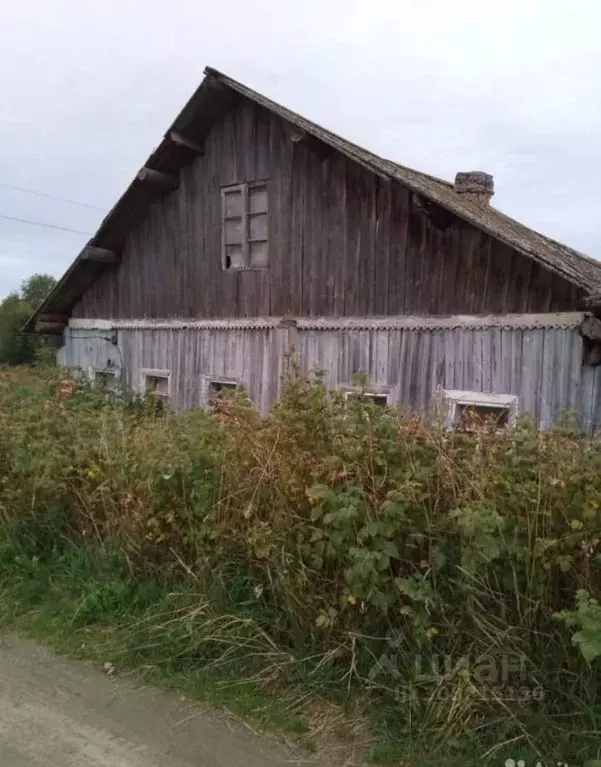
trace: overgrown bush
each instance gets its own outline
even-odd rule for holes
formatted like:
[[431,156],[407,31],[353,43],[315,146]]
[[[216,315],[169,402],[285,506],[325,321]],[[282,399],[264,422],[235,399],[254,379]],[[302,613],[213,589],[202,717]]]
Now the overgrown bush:
[[527,418],[504,433],[452,433],[408,415],[327,391],[319,376],[292,375],[284,384],[282,398],[265,419],[243,395],[224,400],[217,415],[200,411],[179,415],[158,412],[145,402],[112,403],[104,393],[51,372],[16,371],[0,376],[0,524],[35,526],[35,557],[52,558],[65,542],[92,541],[107,550],[120,549],[132,578],[182,578],[208,590],[212,582],[245,584],[235,599],[252,608],[258,627],[283,652],[281,679],[319,685],[340,700],[361,695],[367,706],[384,706],[390,722],[418,729],[442,744],[468,737],[480,742],[579,743],[591,755],[601,741],[601,607],[601,442],[564,427],[540,433]]

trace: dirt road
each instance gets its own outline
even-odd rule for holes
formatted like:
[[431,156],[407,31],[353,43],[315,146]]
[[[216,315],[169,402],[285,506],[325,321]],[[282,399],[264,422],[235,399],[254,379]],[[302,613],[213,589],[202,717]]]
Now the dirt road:
[[233,724],[224,717],[213,713],[206,713],[175,696],[152,689],[140,687],[118,678],[110,677],[82,663],[66,661],[29,642],[11,637],[0,637],[0,766],[5,767],[279,767],[295,765],[316,765],[311,761],[305,761],[267,738],[258,737],[241,725]]

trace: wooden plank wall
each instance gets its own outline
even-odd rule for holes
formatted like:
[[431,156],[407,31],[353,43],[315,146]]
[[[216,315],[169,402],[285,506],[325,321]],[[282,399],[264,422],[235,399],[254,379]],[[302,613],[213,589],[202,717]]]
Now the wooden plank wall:
[[[205,155],[180,172],[180,188],[153,204],[144,220],[125,239],[122,264],[102,274],[83,296],[72,312],[73,317],[90,318],[246,317],[255,316],[374,316],[408,314],[477,314],[574,310],[580,293],[570,284],[458,218],[445,230],[438,229],[420,213],[409,190],[377,176],[334,151],[324,159],[301,144],[292,142],[281,119],[249,101],[231,110],[212,130],[205,141]],[[265,271],[223,272],[221,266],[221,186],[264,179],[268,180],[269,208],[269,268]]]
[[[299,330],[297,340],[302,368],[324,367],[328,386],[335,388],[350,384],[355,373],[366,373],[374,385],[390,391],[392,403],[404,403],[416,411],[427,412],[437,387],[520,395],[520,410],[531,412],[541,427],[549,427],[564,410],[580,411],[585,428],[591,429],[601,422],[601,367],[582,366],[582,339],[575,328],[485,328],[366,330]],[[69,330],[59,357],[60,363],[75,367],[104,369],[109,361],[123,368],[123,379],[130,388],[140,388],[140,368],[158,368],[172,370],[173,403],[178,410],[203,406],[207,397],[203,387],[207,377],[238,379],[264,414],[279,395],[284,354],[292,338],[284,328],[242,330],[184,329],[176,330],[140,329],[118,330],[120,354],[110,342],[110,334],[101,331]]]

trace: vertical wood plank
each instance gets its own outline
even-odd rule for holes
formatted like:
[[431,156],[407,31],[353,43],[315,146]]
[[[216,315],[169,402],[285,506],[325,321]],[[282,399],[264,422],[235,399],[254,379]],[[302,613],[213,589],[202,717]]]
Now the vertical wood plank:
[[578,408],[582,415],[582,424],[583,428],[587,433],[591,433],[594,429],[596,424],[596,409],[594,400],[595,378],[595,368],[589,365],[583,365],[582,370],[581,382],[579,389],[579,404]]
[[568,408],[572,410],[577,410],[579,404],[580,388],[582,372],[583,348],[583,340],[579,333],[575,330],[571,330],[568,336],[569,342],[567,366],[569,371],[568,390]]
[[268,111],[260,107],[256,106],[255,111],[255,128],[256,144],[255,148],[256,156],[256,180],[267,180],[271,177],[272,173],[271,146],[270,141],[270,117]]
[[479,332],[481,339],[481,390],[484,392],[492,392],[492,386],[493,364],[492,336],[491,329],[488,328]]
[[437,330],[432,332],[431,350],[432,358],[431,372],[429,390],[429,395],[426,408],[430,411],[434,403],[434,399],[439,388],[444,388],[445,372],[445,355],[444,336],[443,332]]
[[303,295],[304,291],[303,276],[303,260],[307,246],[305,241],[308,234],[305,224],[305,218],[307,210],[307,200],[308,184],[307,180],[309,153],[303,146],[295,144],[293,150],[292,190],[291,245],[289,256],[291,264],[291,294],[290,298],[291,312],[294,316],[303,315]]
[[401,353],[402,330],[390,330],[388,333],[388,378],[387,382],[389,386],[397,389],[396,395],[398,400],[398,389],[400,377]]
[[408,314],[423,314],[427,312],[422,306],[427,302],[427,287],[424,283],[425,278],[424,251],[424,243],[426,236],[426,219],[416,208],[410,196],[408,216],[408,235],[405,265],[405,280],[404,303],[403,311]]
[[540,392],[540,424],[542,428],[547,429],[551,426],[556,417],[555,389],[557,382],[556,377],[558,373],[557,366],[557,360],[555,344],[555,329],[551,328],[547,328],[538,332],[543,334]]
[[330,272],[333,277],[333,292],[332,315],[337,316],[345,316],[345,296],[347,272],[347,263],[349,256],[349,224],[347,206],[348,191],[347,180],[347,159],[336,153],[330,158],[331,168],[330,184],[326,193],[329,218],[328,225],[327,261]]
[[287,160],[292,157],[285,150],[281,124],[270,114],[269,125],[269,152],[273,170],[268,181],[268,203],[269,209],[268,220],[269,273],[271,278],[270,311],[276,316],[283,316],[288,311],[287,304],[287,247],[285,240],[286,229],[289,225],[289,173],[291,166]]
[[392,182],[382,180],[378,178],[376,182],[376,208],[375,241],[374,288],[375,295],[373,311],[375,315],[386,315],[388,311],[388,297],[390,275],[389,268],[391,241],[391,206]]
[[470,335],[472,338],[472,349],[473,371],[472,378],[474,391],[484,391],[484,384],[486,377],[484,370],[484,331],[480,330],[474,330]]
[[364,316],[371,316],[375,315],[376,297],[376,276],[377,198],[377,188],[380,182],[375,175],[365,171],[363,182],[365,199],[361,230],[360,277],[363,289],[359,291],[363,299],[360,303],[360,313]]
[[445,238],[445,251],[443,263],[443,270],[442,281],[443,289],[441,298],[440,311],[441,314],[453,314],[454,312],[457,300],[457,280],[459,269],[459,263],[461,256],[461,227],[458,221],[448,228]]
[[347,161],[346,188],[346,201],[347,209],[346,214],[347,252],[344,292],[344,315],[349,316],[364,316],[367,303],[364,299],[366,286],[361,283],[361,279],[365,272],[365,266],[362,256],[362,237],[365,217],[367,213],[365,196],[362,184],[362,169]]
[[388,296],[388,313],[394,315],[407,313],[407,302],[405,292],[408,291],[406,268],[409,228],[408,220],[409,200],[409,191],[394,182],[391,187],[391,237],[389,267]]
[[448,247],[446,243],[447,239],[446,233],[431,225],[426,228],[426,234],[425,251],[423,255],[423,267],[426,271],[423,273],[425,302],[423,311],[434,315],[442,312],[443,297],[447,289],[444,283],[445,263]]
[[472,226],[464,226],[461,230],[461,252],[457,282],[458,297],[461,301],[466,313],[477,313],[476,305],[479,310],[478,279],[480,275],[478,271],[481,242],[481,233]]
[[591,409],[590,432],[597,432],[600,424],[601,408],[601,370],[599,366],[595,366],[593,376],[593,387],[591,405]]
[[303,297],[301,310],[304,315],[319,316],[322,312],[325,298],[323,264],[324,259],[322,249],[324,242],[322,231],[323,202],[322,197],[322,170],[320,158],[314,153],[309,152],[307,158],[307,179],[306,202],[303,224],[305,230],[302,267]]
[[243,177],[239,180],[251,183],[258,180],[256,161],[257,155],[256,114],[257,107],[249,101],[245,101],[237,111],[239,118],[236,125],[237,131],[235,139],[240,156],[240,163],[243,168]]
[[486,383],[489,388],[485,390],[495,393],[512,393],[504,389],[503,370],[502,343],[502,335],[503,331],[499,328],[491,328],[488,334],[488,358],[483,360],[484,369],[489,371]]
[[534,330],[524,330],[522,334],[522,358],[520,392],[520,406],[521,410],[532,413],[537,424],[540,424],[541,408],[541,385],[543,349],[543,337],[540,331]]
[[417,377],[415,403],[417,410],[423,415],[427,413],[429,407],[430,397],[431,375],[432,365],[434,361],[432,355],[432,333],[428,331],[424,330],[419,332],[418,337],[419,344],[416,353]]

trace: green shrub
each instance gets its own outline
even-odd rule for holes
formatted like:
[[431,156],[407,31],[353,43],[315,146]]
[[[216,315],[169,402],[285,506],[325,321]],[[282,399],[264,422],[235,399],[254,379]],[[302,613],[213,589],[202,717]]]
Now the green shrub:
[[[0,376],[0,521],[21,540],[22,555],[42,560],[60,556],[62,540],[120,550],[131,577],[151,580],[180,578],[205,593],[225,593],[289,660],[282,664],[282,677],[315,684],[317,678],[340,700],[361,696],[367,706],[384,706],[396,722],[429,734],[433,743],[450,743],[461,737],[559,743],[594,743],[599,736],[601,545],[601,445],[598,439],[580,436],[567,424],[542,434],[526,419],[504,434],[457,434],[411,416],[328,391],[319,376],[294,375],[285,381],[281,399],[266,419],[241,395],[225,399],[216,416],[203,411],[179,415],[158,412],[143,403],[113,404],[102,392],[50,370],[16,371]],[[132,596],[114,585],[92,592],[80,615],[81,622],[99,620]],[[182,625],[181,642],[194,646],[194,632]]]

